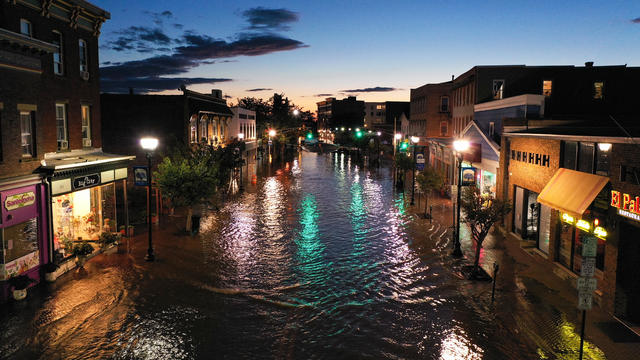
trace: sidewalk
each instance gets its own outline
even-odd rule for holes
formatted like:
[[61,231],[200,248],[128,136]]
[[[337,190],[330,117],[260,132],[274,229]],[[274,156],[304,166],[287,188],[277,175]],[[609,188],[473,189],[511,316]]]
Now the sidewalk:
[[[461,276],[460,291],[466,294],[480,316],[495,316],[495,321],[502,321],[505,325],[505,330],[513,336],[518,336],[537,347],[539,358],[577,359],[580,340],[580,331],[582,312],[577,309],[577,292],[568,279],[563,279],[554,274],[553,265],[536,253],[523,249],[517,241],[509,239],[494,228],[484,241],[479,263],[489,274],[493,274],[493,263],[500,265],[497,276],[495,303],[491,304],[491,283],[470,281]],[[588,311],[586,316],[584,359],[640,359],[640,338],[595,304],[593,309]],[[451,257],[453,212],[452,200],[433,194],[430,201],[433,209],[433,221],[416,216],[415,226],[425,235],[425,241],[431,241],[430,247],[441,253],[443,261],[450,263],[454,271],[458,271],[462,264],[473,264],[475,248],[466,225],[461,224],[461,247],[465,255],[463,261]],[[424,197],[420,203],[420,208],[409,206],[409,213],[424,213]],[[405,193],[409,198],[411,193]]]

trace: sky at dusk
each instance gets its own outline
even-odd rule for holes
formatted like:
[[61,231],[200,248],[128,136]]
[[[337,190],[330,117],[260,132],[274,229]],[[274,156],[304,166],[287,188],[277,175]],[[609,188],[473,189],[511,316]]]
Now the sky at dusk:
[[92,0],[94,4],[110,12],[112,17],[102,26],[100,58],[103,91],[124,91],[131,85],[138,92],[177,92],[179,85],[184,82],[189,89],[204,92],[219,87],[232,103],[238,98],[252,96],[267,99],[275,92],[284,94],[306,110],[316,111],[316,102],[330,96],[341,98],[352,95],[366,101],[408,101],[410,89],[429,83],[447,81],[476,65],[524,64],[529,65],[583,65],[585,61],[594,61],[596,65],[626,64],[640,67],[640,1],[491,1],[477,2],[463,1],[200,1]]

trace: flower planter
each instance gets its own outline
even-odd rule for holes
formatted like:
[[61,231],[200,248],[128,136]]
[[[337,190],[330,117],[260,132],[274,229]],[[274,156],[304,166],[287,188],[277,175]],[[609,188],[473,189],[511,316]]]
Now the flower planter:
[[20,289],[18,290],[14,289],[12,294],[14,299],[14,300],[19,301],[23,300],[26,298],[27,294],[27,290],[25,289]]

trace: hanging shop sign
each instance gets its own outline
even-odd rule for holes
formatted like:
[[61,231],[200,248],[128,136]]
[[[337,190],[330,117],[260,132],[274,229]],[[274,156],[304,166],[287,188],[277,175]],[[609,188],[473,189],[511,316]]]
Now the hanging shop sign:
[[617,208],[618,215],[624,216],[633,220],[640,221],[640,196],[633,197],[629,194],[625,193],[621,193],[620,191],[612,190],[611,193],[611,206]]
[[421,171],[423,171],[425,166],[424,149],[423,147],[420,151],[416,153],[416,170]]
[[600,225],[599,219],[594,219],[592,223],[584,219],[577,219],[570,215],[566,213],[561,213],[561,220],[565,223],[572,225],[581,230],[594,235],[594,236],[603,240],[606,240],[608,233],[606,229]]
[[472,186],[476,185],[476,173],[477,169],[474,167],[463,167],[462,170],[462,181],[461,185],[464,186]]
[[88,188],[99,185],[101,183],[100,178],[100,174],[91,174],[74,178],[72,182],[73,190],[78,190]]
[[135,185],[138,186],[148,186],[149,181],[148,180],[148,168],[145,166],[134,166],[133,168]]
[[31,191],[27,192],[11,195],[5,198],[4,206],[7,211],[12,211],[24,207],[29,206],[35,203],[35,193]]

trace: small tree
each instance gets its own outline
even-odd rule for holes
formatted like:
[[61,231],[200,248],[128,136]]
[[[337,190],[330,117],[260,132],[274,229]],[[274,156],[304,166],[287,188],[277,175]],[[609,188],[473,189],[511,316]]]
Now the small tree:
[[494,223],[500,220],[511,211],[511,205],[499,199],[483,195],[478,188],[474,186],[470,186],[465,189],[462,195],[461,207],[464,212],[465,216],[464,222],[469,225],[473,239],[476,244],[476,249],[473,272],[473,275],[477,274],[479,261],[480,252],[484,241]]
[[444,181],[444,175],[436,170],[430,166],[425,166],[424,170],[416,176],[416,181],[422,190],[426,193],[425,208],[425,218],[427,214],[428,202],[431,192],[435,189],[439,189],[442,185]]
[[[404,182],[406,171],[412,170],[414,165],[413,159],[403,152],[398,152],[395,157],[395,163],[396,171],[400,171],[401,176],[400,177],[402,186],[404,186]],[[398,186],[401,184],[399,182]]]
[[219,163],[214,149],[206,144],[197,144],[192,148],[175,151],[171,156],[165,157],[158,167],[158,171],[153,174],[164,198],[169,199],[176,206],[187,206],[186,232],[190,232],[192,224],[191,219],[193,212],[193,206],[209,198],[214,194],[219,183],[218,175]]

